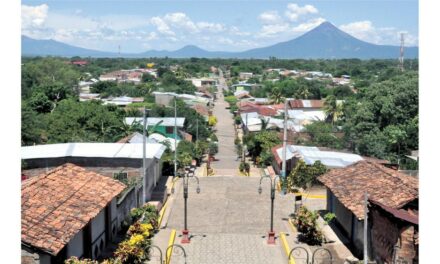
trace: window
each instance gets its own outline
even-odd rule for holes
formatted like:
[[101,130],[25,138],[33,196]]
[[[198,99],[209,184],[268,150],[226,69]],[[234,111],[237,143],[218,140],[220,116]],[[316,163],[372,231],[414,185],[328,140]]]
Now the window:
[[128,176],[127,172],[116,172],[118,173],[113,173],[113,178],[120,181],[126,181]]
[[168,126],[167,128],[166,126],[166,133],[169,134],[173,134],[174,132],[174,127],[172,127]]

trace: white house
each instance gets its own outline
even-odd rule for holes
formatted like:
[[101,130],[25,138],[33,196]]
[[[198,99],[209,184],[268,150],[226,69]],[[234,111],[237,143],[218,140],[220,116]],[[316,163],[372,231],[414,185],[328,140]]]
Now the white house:
[[[126,186],[118,181],[70,163],[66,163],[44,174],[29,179],[22,182],[21,195],[21,235],[22,263],[32,263],[49,264],[64,263],[65,259],[74,256],[84,258],[96,259],[116,236],[119,229],[118,225],[117,196],[123,192]],[[36,257],[30,260],[29,256]]]

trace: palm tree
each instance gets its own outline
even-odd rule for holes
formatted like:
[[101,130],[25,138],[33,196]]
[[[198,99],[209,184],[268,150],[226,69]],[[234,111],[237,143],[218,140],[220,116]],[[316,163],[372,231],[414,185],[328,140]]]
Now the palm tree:
[[285,100],[284,99],[282,92],[280,88],[276,87],[277,88],[274,88],[270,96],[272,103],[277,104],[281,103]]
[[311,94],[308,87],[306,86],[300,86],[299,91],[298,89],[297,96],[300,98],[307,99],[309,98]]
[[343,106],[340,102],[339,104],[338,101],[335,96],[331,95],[327,96],[324,102],[324,111],[326,115],[326,121],[331,123],[334,124],[338,119],[340,117],[343,115]]

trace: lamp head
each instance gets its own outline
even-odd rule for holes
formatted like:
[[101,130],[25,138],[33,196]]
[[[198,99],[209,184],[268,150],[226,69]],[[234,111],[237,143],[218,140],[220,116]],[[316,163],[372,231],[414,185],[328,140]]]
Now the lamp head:
[[172,187],[171,190],[171,194],[174,194],[174,187]]
[[197,194],[201,193],[200,192],[200,187],[198,185],[196,190]]
[[261,184],[258,189],[258,193],[261,194],[262,193],[262,189]]

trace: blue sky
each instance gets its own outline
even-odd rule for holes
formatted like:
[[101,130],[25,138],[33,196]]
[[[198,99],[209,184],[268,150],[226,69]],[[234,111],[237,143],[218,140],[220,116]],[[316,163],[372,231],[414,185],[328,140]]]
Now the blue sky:
[[22,34],[39,39],[53,39],[70,44],[87,48],[108,51],[117,51],[120,44],[122,52],[140,52],[152,49],[160,49],[175,50],[189,44],[198,46],[207,50],[238,51],[265,46],[292,39],[301,35],[324,21],[328,21],[359,39],[378,44],[400,45],[399,32],[405,32],[406,44],[410,46],[418,45],[418,1],[409,0],[403,1],[388,0],[362,1],[358,0],[308,1],[285,1],[277,0],[255,1],[226,1],[216,0],[206,1],[182,0],[178,1],[164,0],[149,1],[135,0],[116,1],[102,0],[55,0],[51,1],[22,1]]

